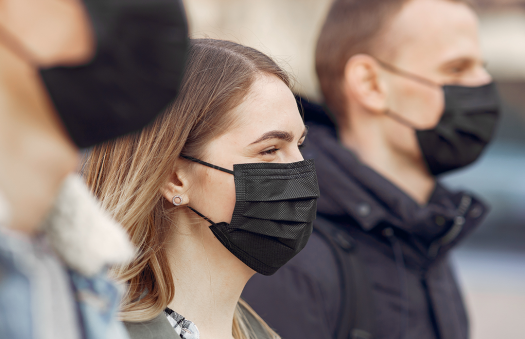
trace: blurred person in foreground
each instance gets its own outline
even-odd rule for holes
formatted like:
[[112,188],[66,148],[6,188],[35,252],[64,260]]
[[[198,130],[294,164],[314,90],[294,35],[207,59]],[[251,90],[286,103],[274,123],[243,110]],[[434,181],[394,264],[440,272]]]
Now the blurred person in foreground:
[[440,174],[463,167],[475,161],[491,138],[498,119],[498,98],[495,86],[484,68],[478,37],[478,20],[470,4],[461,0],[336,0],[332,5],[319,37],[316,54],[316,68],[328,110],[303,101],[309,132],[303,155],[316,160],[321,194],[313,236],[303,251],[272,278],[255,276],[242,295],[262,317],[284,338],[388,338],[463,339],[469,336],[468,319],[460,290],[449,261],[449,252],[481,223],[487,210],[483,203],[471,194],[446,190],[436,179]]
[[175,0],[148,0],[127,2],[108,0],[5,0],[0,3],[0,307],[0,338],[19,339],[42,338],[127,338],[124,327],[113,318],[119,303],[119,291],[105,275],[107,265],[129,261],[135,252],[121,226],[104,214],[79,177],[72,174],[78,168],[79,150],[139,129],[152,120],[175,97],[184,65],[187,42],[187,28],[182,4]]

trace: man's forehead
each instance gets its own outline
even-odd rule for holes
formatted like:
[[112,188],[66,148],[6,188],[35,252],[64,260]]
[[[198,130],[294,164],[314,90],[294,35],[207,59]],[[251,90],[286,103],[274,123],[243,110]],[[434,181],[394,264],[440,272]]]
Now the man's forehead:
[[479,57],[478,24],[476,15],[472,9],[464,3],[446,0],[413,0],[407,2],[401,10],[393,19],[385,33],[384,40],[387,44],[391,45],[390,49],[394,49],[397,61],[411,62],[423,58],[433,62],[439,60],[446,62],[459,57]]

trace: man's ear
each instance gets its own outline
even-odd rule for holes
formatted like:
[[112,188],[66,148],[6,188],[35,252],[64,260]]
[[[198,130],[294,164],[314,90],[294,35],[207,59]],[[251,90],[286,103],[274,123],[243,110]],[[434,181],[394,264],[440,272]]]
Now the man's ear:
[[[187,178],[185,169],[187,168],[180,163],[180,160],[178,165],[177,163],[174,170],[162,186],[160,190],[165,199],[172,203],[175,201],[178,205],[185,205],[189,204],[190,200],[188,194],[189,181]],[[174,197],[181,197],[177,198]]]
[[373,57],[365,54],[359,54],[350,58],[347,62],[344,71],[344,87],[353,101],[364,107],[368,111],[381,114],[387,109],[386,104],[387,95],[386,91],[387,87],[382,77],[382,71],[380,66]]

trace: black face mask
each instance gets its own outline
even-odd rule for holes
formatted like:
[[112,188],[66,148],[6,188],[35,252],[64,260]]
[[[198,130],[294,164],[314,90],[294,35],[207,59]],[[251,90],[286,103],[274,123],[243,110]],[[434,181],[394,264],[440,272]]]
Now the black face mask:
[[236,202],[231,222],[229,224],[225,222],[215,223],[196,210],[191,208],[196,213],[211,223],[210,229],[219,240],[227,249],[248,266],[254,270],[264,275],[270,275],[274,273],[304,248],[312,232],[313,222],[316,216],[317,201],[319,194],[316,172],[313,159],[289,164],[269,163],[239,164],[234,165],[234,172],[190,157],[182,156],[187,159],[224,172],[234,175],[236,194]]
[[[426,130],[419,130],[405,119],[390,111],[387,113],[392,117],[403,124],[415,129],[419,145],[430,173],[435,176],[456,169],[464,167],[474,162],[480,155],[493,136],[499,117],[499,98],[496,85],[492,82],[478,87],[470,87],[454,85],[448,85],[442,86],[445,104],[442,116],[436,127]],[[439,86],[431,81],[396,68],[383,62],[379,62],[384,68],[397,74],[433,87]]]
[[57,67],[40,70],[41,76],[54,105],[73,141],[81,148],[90,146],[140,129],[153,120],[176,96],[183,71],[188,43],[188,33],[184,9],[180,0],[83,0],[90,18],[96,42],[95,57],[86,64],[72,67]]

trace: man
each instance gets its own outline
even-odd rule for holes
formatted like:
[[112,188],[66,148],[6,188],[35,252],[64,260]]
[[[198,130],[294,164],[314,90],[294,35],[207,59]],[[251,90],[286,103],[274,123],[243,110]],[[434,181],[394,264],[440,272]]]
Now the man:
[[154,119],[175,97],[183,70],[188,39],[185,17],[181,1],[175,0],[138,0],[134,1],[94,0],[5,0],[0,3],[0,291],[0,338],[24,339],[35,338],[126,338],[125,329],[114,319],[119,303],[119,292],[106,276],[107,265],[126,262],[133,256],[133,249],[124,231],[101,210],[79,178],[70,176],[79,167],[80,149],[138,130]]
[[321,196],[318,203],[318,217],[311,240],[302,252],[273,277],[255,276],[246,288],[243,297],[284,339],[325,338],[372,338],[459,339],[468,338],[468,320],[461,294],[448,259],[449,251],[475,229],[483,219],[487,209],[478,199],[466,193],[449,191],[435,180],[439,174],[468,165],[478,157],[492,136],[498,118],[498,99],[491,78],[484,69],[478,38],[478,22],[472,7],[463,0],[335,0],[319,36],[316,54],[316,67],[324,97],[335,123],[318,107],[304,102],[305,118],[310,127],[303,157],[316,159]]

